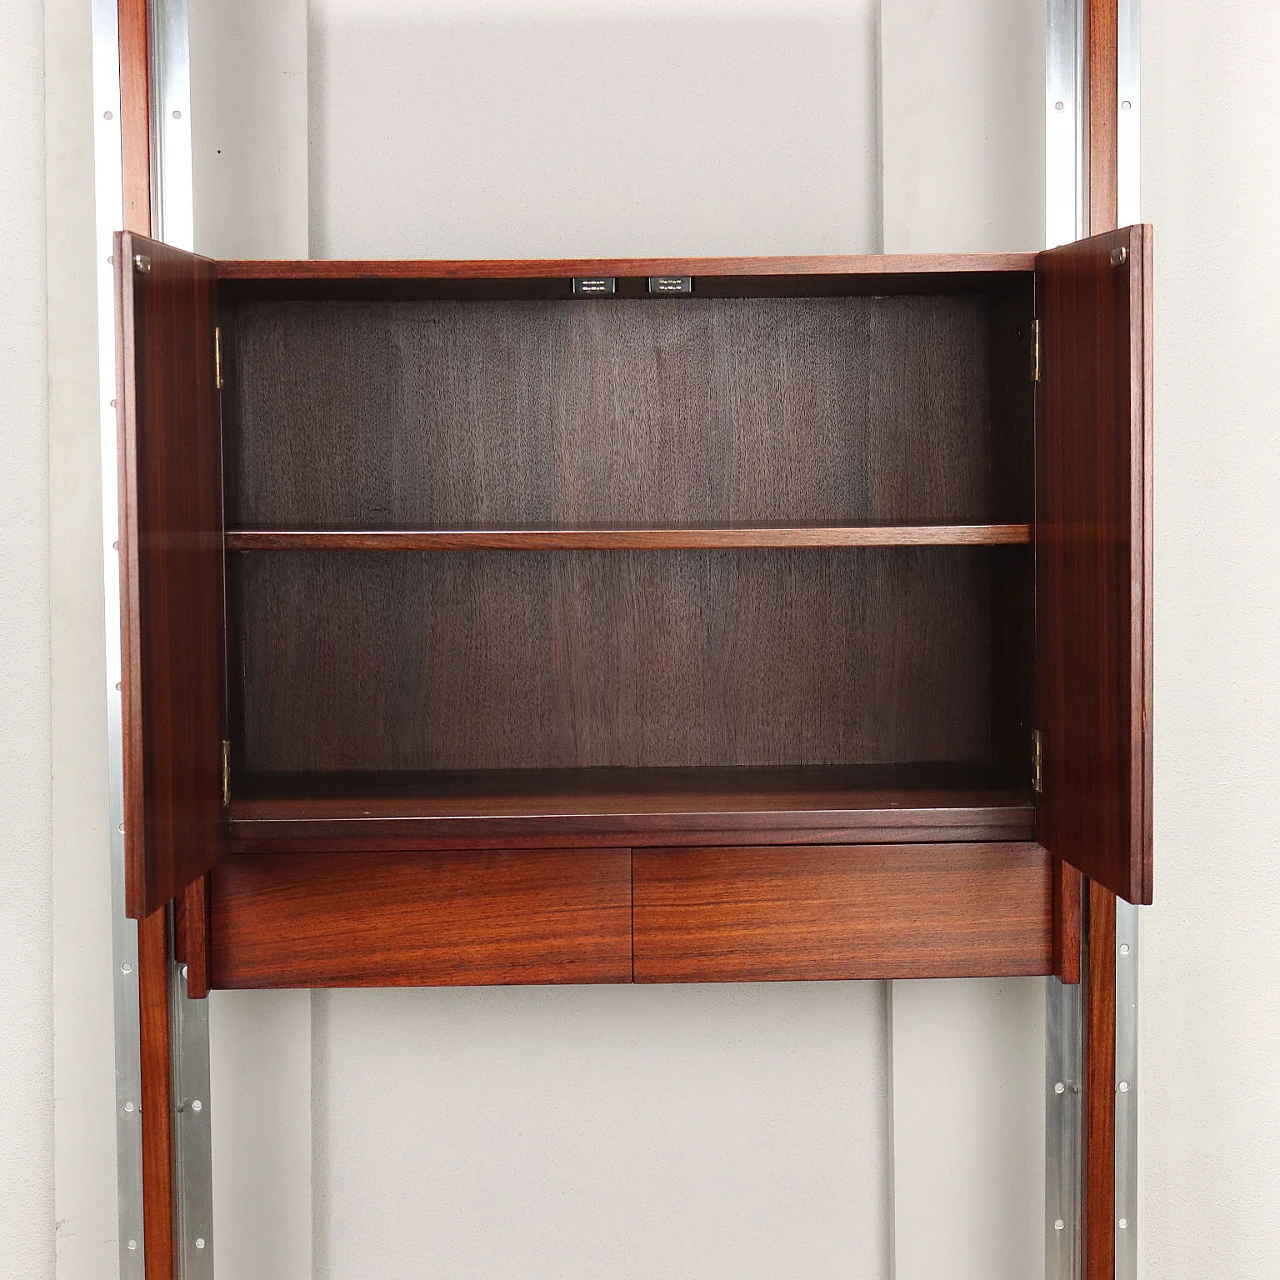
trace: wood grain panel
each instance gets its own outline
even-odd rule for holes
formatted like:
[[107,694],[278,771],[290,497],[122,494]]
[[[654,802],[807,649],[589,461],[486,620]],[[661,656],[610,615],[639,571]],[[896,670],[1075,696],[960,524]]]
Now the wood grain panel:
[[450,840],[499,848],[504,840],[528,845],[632,843],[744,844],[766,832],[770,843],[856,841],[1016,840],[1029,838],[1034,820],[1028,792],[1000,787],[990,771],[941,766],[505,770],[467,773],[259,775],[243,779],[231,809],[231,832],[238,848],[276,849],[284,842],[310,842],[310,848],[400,848],[412,840],[437,849]]
[[987,763],[990,756],[990,552],[982,548],[879,548],[852,550],[420,553],[323,552],[237,556],[245,704],[243,750],[235,753],[247,772],[832,764],[918,762]]
[[1030,544],[1031,524],[933,525],[885,524],[832,527],[685,528],[470,530],[232,530],[226,537],[228,551],[295,550],[332,550],[417,551],[517,549],[528,550],[692,549],[737,548],[1005,545]]
[[1062,859],[1055,859],[1054,880],[1054,974],[1065,984],[1073,985],[1081,982],[1082,942],[1082,901],[1084,889],[1081,874]]
[[1134,902],[1151,901],[1151,592],[1152,548],[1150,338],[1151,228],[1136,226],[1043,253],[1039,270],[1043,360],[1037,415],[1037,713],[1044,743],[1044,793],[1039,807],[1038,832],[1041,843],[1101,884]]
[[1088,881],[1088,966],[1083,989],[1082,1195],[1081,1254],[1083,1280],[1115,1280],[1115,1155],[1116,1121],[1115,1113],[1116,993],[1116,896],[1103,886]]
[[752,257],[495,260],[228,260],[217,263],[221,280],[349,280],[364,281],[408,279],[563,279],[566,283],[574,277],[609,276],[644,282],[651,276],[668,274],[719,279],[743,276],[859,276],[886,277],[958,274],[980,276],[1032,271],[1036,262],[1034,253],[961,253],[957,254],[835,255]]
[[[1030,286],[1020,282],[992,297],[990,333],[992,509],[1003,519],[1029,519],[1033,515],[1035,418],[1032,346],[1034,299]],[[1034,619],[1035,555],[1024,550],[992,552],[992,732],[993,762],[1003,775],[1029,785],[1034,714]]]
[[670,305],[636,301],[244,304],[237,309],[229,395],[237,432],[233,525],[264,528],[431,529],[653,528],[991,522],[992,454],[988,378],[989,300],[976,294],[936,297],[693,299]]
[[1087,142],[1086,177],[1088,231],[1094,235],[1115,229],[1118,219],[1118,0],[1087,0],[1083,7],[1085,49],[1086,135]]
[[188,885],[175,901],[175,957],[186,968],[187,994],[190,999],[201,999],[208,995],[210,964],[210,944],[208,910],[208,875],[199,878]]
[[245,856],[225,860],[211,878],[213,987],[306,987],[630,982],[631,978],[631,897],[628,849],[401,854]]
[[1032,844],[972,844],[968,845],[834,846],[634,850],[634,920],[635,980],[651,982],[735,981],[1037,975],[1051,973],[1052,949],[1050,861],[1044,850]]
[[214,275],[209,261],[126,232],[115,239],[119,335],[122,668],[126,908],[137,918],[158,910],[217,860],[221,837],[221,755],[225,653],[221,440],[214,369]]
[[170,971],[168,910],[163,908],[139,920],[137,934],[140,1097],[136,1100],[140,1111],[143,1197],[143,1248],[147,1273],[164,1278],[174,1275],[175,1242],[174,1165],[174,1123],[176,1115],[170,1055],[172,1037],[169,980]]
[[151,234],[151,201],[150,54],[149,5],[146,0],[117,0],[119,61],[122,215],[125,229],[144,235]]

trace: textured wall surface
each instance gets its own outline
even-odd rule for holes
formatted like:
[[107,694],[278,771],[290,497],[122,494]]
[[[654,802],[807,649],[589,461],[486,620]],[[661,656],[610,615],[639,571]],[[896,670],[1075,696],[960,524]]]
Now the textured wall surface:
[[97,1280],[114,1274],[117,1257],[117,1207],[114,1193],[115,1101],[106,744],[100,410],[96,316],[93,145],[96,124],[92,104],[90,0],[45,0],[49,434],[50,619],[53,751],[53,819],[55,1166],[58,1274],[61,1280]]
[[0,118],[5,124],[0,156],[0,259],[5,265],[0,304],[5,337],[0,344],[0,793],[4,822],[0,856],[0,1270],[17,1280],[51,1275],[54,1265],[50,696],[47,389],[45,260],[43,12],[37,2],[7,7],[0,49]]
[[879,197],[874,148],[877,95],[877,0],[538,0],[526,4],[503,0],[314,0],[310,9],[311,254],[315,257],[506,257],[863,252],[876,250]]
[[1277,146],[1280,111],[1280,14],[1274,7],[1216,0],[1171,0],[1144,6],[1144,217],[1155,224],[1156,601],[1155,676],[1155,901],[1143,920],[1140,1242],[1144,1274],[1152,1280],[1249,1280],[1280,1275],[1280,1112],[1276,1067],[1280,1044],[1280,964],[1276,945],[1280,903],[1280,552],[1276,496],[1280,491],[1280,399],[1276,352],[1280,337],[1280,150]]

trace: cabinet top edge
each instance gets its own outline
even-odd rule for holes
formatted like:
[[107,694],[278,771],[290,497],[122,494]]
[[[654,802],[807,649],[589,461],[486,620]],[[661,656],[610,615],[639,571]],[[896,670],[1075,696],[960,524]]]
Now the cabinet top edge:
[[307,281],[511,279],[540,280],[596,276],[634,278],[664,275],[709,277],[846,275],[857,276],[893,276],[927,274],[981,275],[1035,272],[1037,254],[1033,252],[997,253],[834,255],[754,257],[488,260],[224,260],[214,263],[219,280],[303,280]]

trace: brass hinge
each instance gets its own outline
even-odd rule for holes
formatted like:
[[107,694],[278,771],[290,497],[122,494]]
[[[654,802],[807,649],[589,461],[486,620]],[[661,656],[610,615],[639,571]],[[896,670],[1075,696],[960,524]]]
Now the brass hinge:
[[222,767],[221,771],[222,803],[223,807],[229,806],[230,800],[231,772],[231,745],[229,741],[223,740],[221,746],[221,755]]
[[1041,379],[1041,321],[1037,318],[1032,321],[1031,328],[1031,380],[1038,383]]
[[1043,792],[1043,753],[1042,736],[1040,730],[1032,730],[1032,788],[1038,794]]
[[224,387],[222,368],[221,327],[215,327],[214,334],[215,358],[215,387],[220,390]]

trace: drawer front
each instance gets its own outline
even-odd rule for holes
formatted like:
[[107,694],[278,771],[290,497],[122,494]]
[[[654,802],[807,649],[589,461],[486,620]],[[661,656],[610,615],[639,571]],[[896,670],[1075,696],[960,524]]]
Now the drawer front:
[[213,988],[226,988],[630,982],[631,978],[631,857],[628,849],[546,849],[511,851],[246,855],[225,857],[211,875],[210,910]]
[[635,849],[633,861],[634,977],[637,982],[732,981],[1046,975],[1052,972],[1051,858],[1041,846],[1027,843]]

